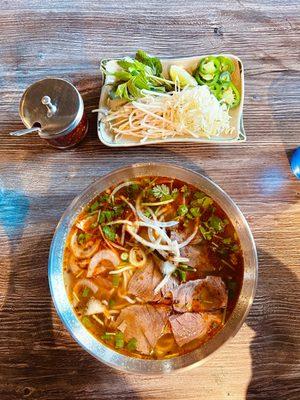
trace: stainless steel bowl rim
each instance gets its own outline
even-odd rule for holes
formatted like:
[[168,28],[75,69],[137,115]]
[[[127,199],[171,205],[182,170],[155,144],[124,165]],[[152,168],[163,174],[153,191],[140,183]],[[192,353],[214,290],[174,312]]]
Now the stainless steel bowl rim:
[[[258,264],[255,243],[247,222],[240,210],[230,197],[215,183],[203,175],[188,169],[169,164],[155,163],[140,163],[118,169],[103,176],[90,185],[78,196],[72,202],[63,214],[56,228],[51,245],[48,266],[48,275],[51,294],[57,313],[72,336],[85,350],[102,362],[112,367],[123,371],[135,373],[157,375],[190,368],[200,365],[227,341],[237,333],[245,320],[252,304],[256,289]],[[217,201],[226,213],[234,225],[240,239],[245,260],[243,284],[238,302],[233,312],[222,330],[201,347],[187,354],[173,358],[161,360],[149,360],[130,357],[119,353],[105,346],[86,330],[77,317],[68,299],[63,280],[63,255],[65,239],[74,219],[86,204],[93,199],[96,195],[110,186],[123,180],[146,175],[168,176],[180,179],[201,189]],[[228,215],[228,209],[235,215]]]

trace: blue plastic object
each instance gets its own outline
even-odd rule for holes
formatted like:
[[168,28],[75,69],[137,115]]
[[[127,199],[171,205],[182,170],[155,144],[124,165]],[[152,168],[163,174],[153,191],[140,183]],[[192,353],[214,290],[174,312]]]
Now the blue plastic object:
[[300,147],[298,147],[294,152],[292,156],[290,161],[291,167],[291,169],[295,176],[299,179],[300,179]]

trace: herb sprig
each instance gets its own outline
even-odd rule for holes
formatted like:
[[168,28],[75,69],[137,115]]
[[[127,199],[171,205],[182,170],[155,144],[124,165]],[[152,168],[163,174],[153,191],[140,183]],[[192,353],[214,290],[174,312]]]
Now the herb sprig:
[[130,57],[126,57],[116,62],[121,69],[114,72],[109,72],[106,67],[106,64],[102,63],[101,66],[102,72],[106,75],[114,76],[115,82],[109,96],[113,99],[116,98],[123,99],[127,101],[132,101],[144,96],[143,95],[142,90],[146,90],[164,92],[173,88],[173,82],[162,77],[162,65],[160,60],[156,57],[152,57],[142,50],[138,50],[134,59]]

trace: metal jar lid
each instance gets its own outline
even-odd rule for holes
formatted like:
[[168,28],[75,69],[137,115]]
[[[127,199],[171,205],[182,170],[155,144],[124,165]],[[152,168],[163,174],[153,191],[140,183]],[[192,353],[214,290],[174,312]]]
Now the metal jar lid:
[[46,78],[36,82],[27,88],[22,97],[20,102],[19,113],[24,125],[28,128],[35,126],[40,126],[40,131],[39,135],[43,138],[48,139],[65,135],[72,131],[78,125],[82,118],[84,109],[83,101],[79,92],[71,83],[64,79],[58,78]]

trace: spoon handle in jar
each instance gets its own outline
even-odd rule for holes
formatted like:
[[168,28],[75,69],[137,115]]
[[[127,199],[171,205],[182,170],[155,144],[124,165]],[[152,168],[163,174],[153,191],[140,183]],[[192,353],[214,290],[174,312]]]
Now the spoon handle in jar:
[[8,133],[12,136],[20,136],[35,132],[39,132],[40,130],[40,128],[36,127],[32,127],[34,128],[30,128],[16,131]]

